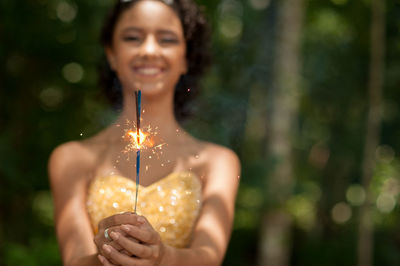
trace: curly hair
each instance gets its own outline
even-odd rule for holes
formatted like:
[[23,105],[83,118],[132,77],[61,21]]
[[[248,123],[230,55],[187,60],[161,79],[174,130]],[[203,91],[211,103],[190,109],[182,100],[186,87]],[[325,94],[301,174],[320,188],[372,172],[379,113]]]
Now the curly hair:
[[[210,33],[208,24],[201,10],[193,0],[158,0],[171,7],[177,14],[182,24],[186,46],[186,59],[188,63],[188,70],[186,74],[181,76],[175,88],[174,101],[174,112],[176,117],[180,122],[191,114],[190,104],[198,94],[200,79],[211,62],[210,49]],[[111,68],[104,54],[99,69],[99,84],[102,88],[107,98],[115,109],[120,109],[122,105],[122,89],[116,74]],[[135,3],[142,0],[136,0],[124,1],[118,0],[111,11],[107,16],[101,32],[100,41],[103,47],[111,47],[114,31],[118,20],[124,11],[128,9]]]

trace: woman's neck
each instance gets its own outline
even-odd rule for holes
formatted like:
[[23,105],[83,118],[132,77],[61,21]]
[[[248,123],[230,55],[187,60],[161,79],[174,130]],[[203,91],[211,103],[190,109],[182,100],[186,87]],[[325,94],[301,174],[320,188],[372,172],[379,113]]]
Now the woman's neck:
[[[183,130],[177,121],[174,114],[173,97],[165,97],[156,99],[143,97],[142,93],[141,112],[141,121],[140,126],[142,130],[149,127],[153,130],[157,132],[157,136],[165,141],[172,141],[178,137]],[[136,125],[136,105],[135,98],[133,95],[130,99],[124,96],[123,110],[117,122],[119,124],[125,124],[125,120],[129,120],[132,124]]]

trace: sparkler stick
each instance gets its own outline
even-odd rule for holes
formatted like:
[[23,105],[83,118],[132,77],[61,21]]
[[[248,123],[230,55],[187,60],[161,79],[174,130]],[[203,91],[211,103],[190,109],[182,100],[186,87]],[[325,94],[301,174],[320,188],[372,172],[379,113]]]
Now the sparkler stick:
[[135,91],[136,107],[136,124],[137,138],[137,142],[138,146],[136,154],[136,193],[135,198],[134,213],[136,213],[137,202],[138,194],[139,183],[140,163],[140,125],[141,105],[141,90],[137,91]]

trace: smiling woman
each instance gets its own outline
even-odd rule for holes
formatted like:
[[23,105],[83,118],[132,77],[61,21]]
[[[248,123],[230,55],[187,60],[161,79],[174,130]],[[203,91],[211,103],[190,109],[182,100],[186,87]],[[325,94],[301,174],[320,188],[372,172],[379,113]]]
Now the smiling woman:
[[[83,141],[66,143],[56,148],[51,156],[49,166],[50,179],[55,203],[57,235],[65,265],[221,265],[231,233],[240,164],[236,155],[227,148],[196,139],[188,134],[179,124],[191,97],[198,88],[197,83],[208,61],[208,41],[205,21],[196,4],[190,0],[177,0],[169,2],[153,0],[117,2],[103,28],[102,39],[107,61],[103,65],[101,76],[102,85],[113,104],[122,104],[122,110],[117,121],[94,136]],[[153,148],[142,150],[141,158],[146,170],[141,175],[137,213],[132,212],[133,198],[136,185],[133,181],[135,166],[129,158],[129,152],[136,152],[135,147],[125,153],[120,153],[127,145],[123,137],[129,129],[125,121],[134,121],[136,116],[135,93],[140,89],[142,93],[141,127],[154,135]]]
[[[153,20],[157,15],[151,11],[157,12],[157,6],[150,7],[147,14],[143,14],[142,29],[128,25],[124,32],[119,33],[127,35],[117,36],[124,39],[127,42],[135,43],[137,47],[144,47],[139,43],[146,40],[146,37],[154,38],[155,44],[160,44],[161,47],[184,49],[186,70],[185,74],[180,76],[175,88],[174,97],[174,112],[178,120],[185,118],[190,114],[190,103],[196,96],[198,92],[198,82],[210,62],[209,49],[209,36],[208,27],[205,19],[197,6],[190,1],[162,1],[172,9],[174,16],[170,17],[164,15],[163,18],[165,20],[160,29],[151,36],[146,35],[146,30],[152,25],[146,23]],[[116,76],[115,69],[111,69],[109,60],[104,60],[101,66],[100,79],[100,83],[114,108],[119,109],[122,105],[122,92],[119,80]],[[101,36],[101,43],[106,48],[110,48],[114,46],[117,28],[117,22],[122,19],[122,15],[135,1],[125,1],[125,3],[118,3],[110,14],[104,25]],[[174,18],[178,20],[174,24],[170,25]],[[125,17],[125,22],[129,24],[129,19]],[[150,49],[156,48],[150,43]],[[138,16],[133,19],[140,19]]]
[[[181,75],[184,75],[187,71],[186,60],[185,56],[186,50],[182,26],[179,19],[173,10],[158,2],[154,1],[144,1],[136,3],[136,8],[125,11],[121,16],[115,28],[112,45],[106,48],[107,57],[112,69],[119,75],[122,87],[132,92],[140,88],[145,95],[151,95],[164,97],[168,94],[173,94],[175,85]],[[156,21],[153,17],[157,17]]]

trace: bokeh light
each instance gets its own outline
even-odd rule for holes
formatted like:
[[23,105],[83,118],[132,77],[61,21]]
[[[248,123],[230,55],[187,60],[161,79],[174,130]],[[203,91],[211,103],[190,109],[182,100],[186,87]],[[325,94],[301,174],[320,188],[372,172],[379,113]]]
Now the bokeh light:
[[40,92],[39,97],[41,101],[45,108],[46,107],[52,109],[57,107],[62,103],[64,98],[64,94],[62,90],[60,88],[54,87],[50,87],[44,89]]
[[226,37],[230,39],[235,39],[239,37],[242,32],[242,27],[243,27],[241,19],[237,16],[231,15],[227,15],[223,17],[222,16],[220,23],[220,32]]
[[76,17],[78,10],[77,6],[65,1],[60,1],[62,2],[59,2],[56,8],[56,13],[58,18],[63,22],[68,23],[73,21]]
[[257,10],[261,10],[266,8],[270,5],[271,1],[272,0],[249,0],[249,2],[252,7],[253,8]]
[[221,2],[219,7],[220,17],[219,26],[219,30],[223,37],[229,40],[234,41],[238,39],[241,36],[243,28],[243,23],[242,19],[243,13],[243,7],[240,1],[234,0],[225,0]]
[[366,197],[366,193],[364,188],[360,185],[350,185],[346,191],[346,198],[349,203],[354,206],[358,206],[362,205],[365,201]]
[[395,200],[394,196],[387,193],[383,193],[379,195],[376,201],[376,205],[378,210],[383,213],[390,213],[394,208],[396,204],[396,200]]
[[312,229],[315,224],[316,213],[315,204],[312,200],[303,195],[298,195],[289,199],[289,200],[287,204],[289,212],[293,215],[298,226],[303,229],[308,231]]
[[347,203],[343,202],[339,202],[341,203],[337,203],[332,209],[331,212],[331,216],[334,222],[339,224],[343,224],[347,222],[351,217],[352,215],[352,211],[350,207]]
[[62,72],[63,75],[65,79],[71,83],[77,83],[81,81],[84,75],[84,71],[83,67],[79,64],[74,62],[71,62],[63,67]]

